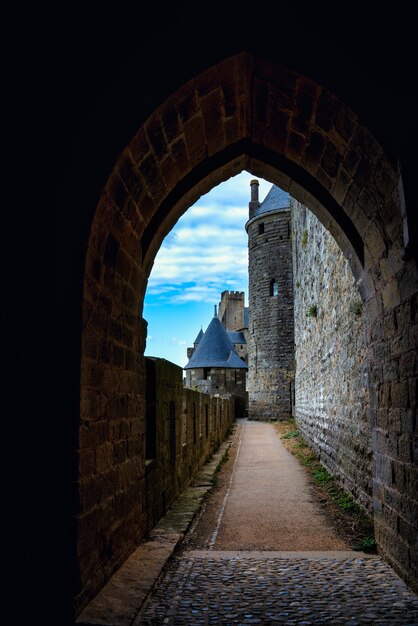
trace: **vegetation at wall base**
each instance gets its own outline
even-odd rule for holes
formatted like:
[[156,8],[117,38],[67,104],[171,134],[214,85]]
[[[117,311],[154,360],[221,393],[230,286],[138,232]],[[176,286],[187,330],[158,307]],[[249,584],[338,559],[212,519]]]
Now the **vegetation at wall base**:
[[354,500],[351,495],[340,486],[337,481],[320,462],[316,453],[304,440],[295,419],[282,420],[275,423],[275,428],[278,435],[287,449],[296,457],[308,473],[313,489],[318,497],[324,512],[340,535],[350,546],[352,550],[361,551],[369,553],[377,553],[377,548],[374,536],[373,519]]
[[211,481],[212,487],[216,487],[218,482],[218,475],[221,469],[223,464],[228,460],[229,456],[229,448],[227,448],[223,454],[220,461],[219,462],[215,469],[215,471],[211,479]]

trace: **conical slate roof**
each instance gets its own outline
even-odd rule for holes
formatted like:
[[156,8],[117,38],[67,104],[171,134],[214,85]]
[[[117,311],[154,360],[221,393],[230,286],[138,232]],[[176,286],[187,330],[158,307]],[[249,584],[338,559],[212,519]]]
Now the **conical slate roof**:
[[200,341],[203,335],[204,334],[202,329],[201,328],[194,342],[194,346],[198,346],[197,345]]
[[272,186],[265,199],[256,210],[253,216],[253,218],[264,214],[274,210],[274,211],[281,210],[289,209],[290,205],[290,197],[289,193],[284,191],[275,185]]
[[192,356],[184,369],[209,368],[215,367],[237,369],[248,369],[247,365],[237,354],[220,320],[215,316],[211,321],[206,331],[197,346]]

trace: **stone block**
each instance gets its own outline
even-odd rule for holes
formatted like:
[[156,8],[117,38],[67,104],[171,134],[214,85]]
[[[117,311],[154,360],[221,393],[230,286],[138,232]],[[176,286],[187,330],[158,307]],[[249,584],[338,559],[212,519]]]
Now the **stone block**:
[[339,166],[341,160],[341,156],[334,145],[328,142],[324,153],[321,162],[321,167],[326,173],[330,178],[336,178],[338,172]]
[[[182,123],[197,114],[199,110],[197,93],[195,91],[191,83],[185,85],[180,96],[176,99],[176,105],[179,119]],[[205,78],[199,82],[200,95],[204,95],[212,90],[211,84],[206,75]]]
[[203,121],[201,117],[196,116],[184,123],[184,132],[187,149],[190,160],[192,163],[196,163],[203,159],[206,155],[206,142]]
[[151,146],[155,155],[160,162],[168,152],[167,142],[163,130],[163,126],[160,118],[154,116],[146,125],[145,130],[148,138],[148,142]]
[[409,400],[408,399],[408,382],[391,382],[391,397],[392,407],[395,408],[407,409]]
[[385,312],[390,310],[394,308],[400,304],[401,300],[397,281],[394,279],[388,282],[383,288],[382,293],[382,297],[383,305]]
[[160,110],[160,117],[163,128],[163,130],[169,144],[170,144],[177,138],[178,138],[182,131],[181,130],[180,123],[177,106],[171,102],[167,102]]
[[171,152],[166,154],[160,163],[159,167],[163,177],[167,191],[167,193],[174,187],[177,181],[177,176],[176,165]]
[[129,144],[128,151],[132,157],[133,163],[137,164],[149,153],[150,149],[145,132],[145,128],[141,128],[136,134]]
[[411,463],[413,460],[413,448],[414,440],[413,436],[409,435],[403,435],[398,438],[398,459],[406,463]]
[[173,157],[179,176],[184,176],[190,169],[190,165],[187,150],[183,139],[180,138],[175,142],[171,145],[171,150]]
[[223,119],[221,96],[220,92],[216,91],[201,99],[201,105],[203,114],[206,142],[208,154],[211,155],[221,150],[225,145],[225,136],[223,124],[224,118]]
[[417,293],[418,289],[418,268],[410,261],[402,274],[400,278],[399,285],[400,295],[402,303],[406,302]]
[[296,91],[296,86],[298,77],[296,73],[283,67],[274,67],[273,76],[271,83],[274,88],[277,89],[275,101],[282,108],[289,110],[289,111],[293,109]]
[[300,163],[304,149],[306,141],[303,135],[300,134],[293,131],[289,131],[289,134],[286,149],[286,156],[296,163]]

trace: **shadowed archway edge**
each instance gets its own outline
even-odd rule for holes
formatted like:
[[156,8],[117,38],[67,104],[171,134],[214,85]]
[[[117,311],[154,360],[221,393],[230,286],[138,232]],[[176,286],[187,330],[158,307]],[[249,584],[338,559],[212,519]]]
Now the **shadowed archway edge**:
[[172,208],[193,186],[198,184],[205,175],[223,166],[237,158],[243,156],[256,159],[270,165],[295,181],[315,198],[329,213],[347,237],[362,267],[364,267],[364,246],[362,238],[350,219],[333,197],[319,182],[302,167],[279,154],[246,138],[228,146],[223,150],[199,163],[193,170],[183,177],[161,203],[146,228],[142,238],[142,260],[146,256],[150,246],[163,220],[167,218]]

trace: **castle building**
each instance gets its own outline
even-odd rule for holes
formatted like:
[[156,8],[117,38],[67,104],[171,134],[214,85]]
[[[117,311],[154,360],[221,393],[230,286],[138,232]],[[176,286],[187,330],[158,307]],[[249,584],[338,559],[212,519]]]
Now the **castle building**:
[[242,399],[245,406],[247,397],[246,390],[246,375],[248,367],[244,361],[237,353],[226,331],[218,317],[215,304],[215,313],[208,327],[199,340],[190,359],[184,368],[186,372],[185,387],[196,388],[202,392],[220,396],[230,394]]
[[248,235],[249,283],[248,372],[247,382],[248,398],[248,415],[250,419],[271,420],[284,419],[292,415],[293,407],[294,385],[294,325],[290,195],[273,184],[263,203],[259,202],[258,192],[259,184],[257,180],[252,180],[250,184],[251,190],[251,199],[249,203],[249,219],[245,227]]
[[218,310],[218,317],[225,329],[238,355],[248,364],[247,335],[248,337],[248,307],[245,307],[245,292],[231,291],[224,290],[221,294],[221,299]]
[[[217,316],[225,330],[235,350],[240,358],[246,363],[248,363],[248,351],[247,347],[248,327],[248,307],[245,307],[245,292],[231,291],[226,290],[221,293],[221,300],[219,303]],[[192,346],[187,348],[187,358],[190,360],[198,345],[204,333],[201,329],[195,339]]]

